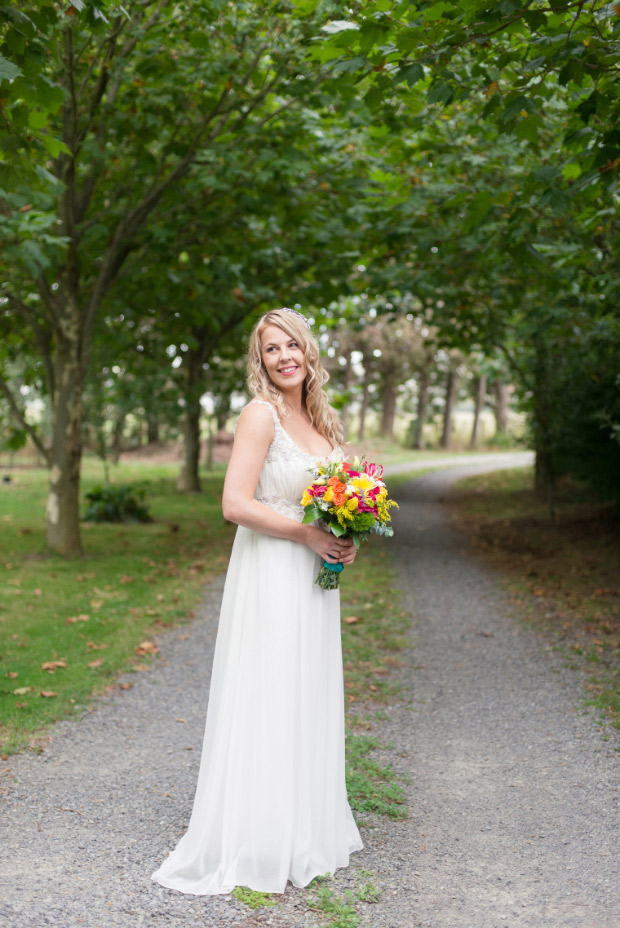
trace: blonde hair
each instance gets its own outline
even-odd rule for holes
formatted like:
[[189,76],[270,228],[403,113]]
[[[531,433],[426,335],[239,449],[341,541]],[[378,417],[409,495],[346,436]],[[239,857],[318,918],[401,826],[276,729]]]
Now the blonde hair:
[[275,325],[297,342],[304,354],[307,372],[303,387],[302,400],[305,404],[312,424],[334,447],[343,441],[342,427],[334,409],[330,406],[328,397],[323,387],[330,377],[320,360],[318,343],[310,331],[309,325],[302,315],[290,310],[277,309],[268,312],[259,319],[252,331],[249,339],[247,365],[247,386],[252,397],[265,400],[273,404],[282,419],[288,412],[283,395],[269,377],[262,360],[261,337],[265,328],[270,325]]

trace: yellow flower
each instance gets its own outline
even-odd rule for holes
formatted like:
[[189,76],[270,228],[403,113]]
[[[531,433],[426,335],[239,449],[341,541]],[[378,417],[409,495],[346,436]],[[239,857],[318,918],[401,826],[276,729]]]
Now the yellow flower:
[[350,482],[353,486],[363,491],[372,489],[375,485],[375,481],[367,475],[363,474],[358,477],[352,478]]
[[301,505],[305,507],[309,505],[312,500],[312,498],[306,489],[303,494],[301,501]]
[[387,490],[385,487],[381,487],[378,494],[377,495],[377,499],[380,500],[384,500],[387,496]]
[[332,502],[333,500],[333,487],[330,486],[323,495],[323,499],[328,502]]
[[347,501],[346,505],[349,511],[353,512],[358,508],[359,504],[359,499],[355,496]]

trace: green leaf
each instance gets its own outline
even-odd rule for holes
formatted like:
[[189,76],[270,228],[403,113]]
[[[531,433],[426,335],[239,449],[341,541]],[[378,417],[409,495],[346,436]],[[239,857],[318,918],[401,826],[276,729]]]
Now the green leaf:
[[338,522],[330,523],[330,529],[331,533],[338,537],[344,535],[347,530],[341,526]]
[[396,75],[395,82],[400,83],[404,81],[411,87],[425,76],[423,67],[419,63],[415,63],[398,71]]
[[581,167],[575,163],[569,163],[564,165],[562,169],[562,175],[565,179],[570,180],[574,180],[581,176],[582,171]]
[[432,21],[440,19],[446,11],[447,12],[453,9],[453,3],[448,0],[440,0],[429,8],[423,11],[424,20]]
[[428,104],[439,103],[446,105],[453,99],[454,94],[451,85],[440,81],[434,83],[430,88],[427,94],[427,100]]
[[518,95],[510,100],[504,109],[500,116],[501,121],[506,122],[511,120],[518,116],[523,111],[529,114],[535,110],[533,103],[526,96]]
[[5,80],[12,80],[22,74],[21,69],[1,55],[0,56],[0,81]]
[[336,34],[345,30],[358,30],[359,28],[358,24],[348,21],[339,21],[338,20],[329,22],[322,26],[322,31],[326,32],[329,34]]
[[61,140],[57,139],[50,135],[45,134],[40,136],[40,140],[42,144],[48,152],[53,158],[57,158],[60,153],[70,154],[70,151],[67,145]]

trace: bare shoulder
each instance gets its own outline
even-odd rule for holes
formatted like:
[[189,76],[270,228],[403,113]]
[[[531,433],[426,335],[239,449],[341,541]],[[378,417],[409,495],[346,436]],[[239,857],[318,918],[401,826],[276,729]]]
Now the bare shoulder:
[[252,402],[244,407],[239,417],[236,432],[237,436],[254,440],[272,442],[274,435],[274,417],[272,409],[267,402]]

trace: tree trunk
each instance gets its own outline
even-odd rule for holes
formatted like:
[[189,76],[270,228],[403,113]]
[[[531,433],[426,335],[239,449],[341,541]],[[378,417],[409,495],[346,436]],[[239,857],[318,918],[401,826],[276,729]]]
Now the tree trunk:
[[364,371],[364,375],[362,397],[360,409],[360,418],[358,440],[362,442],[365,438],[366,419],[369,401],[372,373],[370,368],[365,366]]
[[553,451],[553,415],[551,395],[551,360],[547,347],[542,338],[537,338],[535,345],[536,354],[534,395],[533,400],[534,414],[535,476],[535,490],[547,500],[551,522],[555,522],[555,488],[556,478]]
[[509,385],[499,380],[494,383],[495,403],[494,410],[496,429],[497,434],[506,434],[508,430],[508,410],[510,393],[510,389]]
[[156,413],[150,409],[146,411],[147,439],[147,443],[151,444],[159,442],[159,422]]
[[423,431],[426,420],[428,404],[430,392],[430,368],[425,368],[420,373],[418,379],[418,387],[417,410],[416,418],[413,435],[413,448],[421,450],[425,447]]
[[199,473],[200,445],[200,425],[202,386],[202,346],[199,342],[198,348],[192,349],[185,354],[184,371],[185,379],[184,388],[185,409],[183,426],[184,432],[184,459],[176,488],[181,492],[201,492]]
[[79,358],[80,345],[79,338],[71,338],[70,334],[78,335],[78,328],[70,329],[67,325],[66,336],[55,352],[55,393],[53,407],[53,426],[50,462],[51,466],[46,515],[46,537],[48,546],[57,553],[70,557],[83,555],[80,530],[79,511],[80,469],[82,450],[82,437],[84,370]]
[[122,450],[123,438],[123,433],[126,417],[126,413],[120,413],[117,418],[114,424],[112,440],[112,446],[116,461]]
[[474,417],[470,442],[470,447],[473,448],[477,447],[479,438],[480,417],[486,401],[486,375],[481,375],[475,379],[475,402]]
[[392,441],[396,406],[396,385],[393,372],[389,371],[384,374],[383,383],[382,417],[381,428],[381,433],[382,437]]
[[216,427],[218,432],[225,430],[226,423],[230,415],[231,407],[232,391],[228,391],[215,397],[214,407],[215,405]]
[[447,449],[451,447],[452,435],[452,423],[454,408],[456,403],[458,382],[457,381],[457,375],[455,371],[449,370],[446,386],[445,404],[442,437],[440,443],[442,448]]
[[343,385],[343,391],[345,399],[344,404],[340,411],[340,418],[343,430],[344,441],[348,439],[350,411],[350,398],[349,393],[350,389],[352,368],[351,359],[352,350],[348,350],[345,355],[346,363],[344,370]]
[[201,488],[199,476],[200,438],[200,404],[192,403],[186,407],[183,424],[184,434],[184,458],[183,463],[177,484],[177,489],[181,492],[201,492]]

